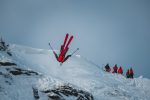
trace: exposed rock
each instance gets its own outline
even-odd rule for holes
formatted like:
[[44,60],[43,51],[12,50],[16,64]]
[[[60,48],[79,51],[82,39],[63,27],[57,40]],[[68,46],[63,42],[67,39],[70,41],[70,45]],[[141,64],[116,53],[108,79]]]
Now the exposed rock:
[[17,64],[10,62],[0,62],[0,65],[3,66],[13,66],[17,65]]
[[33,94],[34,98],[37,100],[40,98],[38,93],[38,89],[33,87],[32,86]]
[[72,96],[78,99],[75,100],[94,100],[93,96],[91,96],[93,95],[85,91],[73,88],[73,87],[67,84],[67,85],[60,86],[56,88],[50,90],[42,91],[42,92],[46,93],[49,98],[55,100],[65,100],[64,97],[67,97]]
[[8,51],[7,50],[7,54],[10,56],[12,56],[12,53]]
[[40,75],[38,73],[30,70],[26,70],[19,68],[14,67],[13,69],[6,69],[11,71],[8,72],[14,75],[19,75],[24,74],[28,76],[35,75]]
[[9,44],[6,43],[2,38],[1,36],[0,43],[0,51],[4,51],[5,52],[10,56],[12,56],[12,55],[9,48]]
[[14,75],[19,75],[23,73],[20,71],[10,71],[10,73]]

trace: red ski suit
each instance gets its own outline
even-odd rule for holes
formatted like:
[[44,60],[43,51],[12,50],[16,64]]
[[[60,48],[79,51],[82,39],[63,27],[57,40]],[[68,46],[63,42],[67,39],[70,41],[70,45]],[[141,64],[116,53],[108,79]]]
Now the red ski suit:
[[65,56],[68,50],[68,47],[67,49],[63,49],[63,46],[61,46],[61,48],[59,56],[57,60],[60,62],[64,62]]
[[118,72],[118,74],[123,74],[123,72],[122,67],[119,67]]
[[113,68],[113,73],[117,73],[117,70],[118,68],[116,64]]
[[[70,55],[69,54],[66,58],[65,56],[69,48],[68,47],[71,42],[73,38],[73,36],[71,36],[69,40],[68,39],[69,34],[66,34],[66,35],[63,45],[61,45],[60,53],[57,59],[58,62],[62,62],[63,63],[65,61],[70,57],[72,56]],[[66,41],[68,40],[68,42]],[[66,43],[67,43],[67,44],[66,45]]]

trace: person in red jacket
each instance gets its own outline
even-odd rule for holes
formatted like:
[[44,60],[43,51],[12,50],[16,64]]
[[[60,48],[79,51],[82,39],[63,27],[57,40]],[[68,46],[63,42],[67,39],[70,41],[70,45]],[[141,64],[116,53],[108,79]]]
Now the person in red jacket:
[[[66,56],[67,51],[68,52],[69,47],[68,47],[71,42],[73,38],[73,36],[70,37],[70,39],[68,40],[68,36],[70,35],[67,33],[64,40],[64,43],[61,46],[59,55],[56,54],[54,51],[53,52],[58,62],[62,63],[65,62],[68,58],[71,57],[71,55],[68,55]],[[67,41],[68,40],[68,41]]]
[[64,62],[70,57],[78,50],[80,49],[78,48],[71,54],[66,56],[67,53],[69,49],[69,46],[73,38],[73,37],[72,35],[68,41],[69,34],[67,33],[65,37],[64,42],[61,46],[59,55],[56,54],[56,53],[53,49],[50,43],[49,44],[49,45],[53,52],[58,62],[60,62],[61,66],[63,62]]
[[129,71],[129,78],[133,78],[134,73],[132,68],[130,68]]
[[113,72],[111,73],[117,73],[118,68],[116,63],[115,66],[113,68]]
[[123,70],[121,66],[120,66],[117,73],[119,74],[123,74]]

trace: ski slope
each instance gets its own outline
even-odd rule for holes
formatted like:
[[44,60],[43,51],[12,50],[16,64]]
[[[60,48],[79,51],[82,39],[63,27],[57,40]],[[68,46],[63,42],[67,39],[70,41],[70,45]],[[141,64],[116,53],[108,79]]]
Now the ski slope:
[[[74,87],[84,90],[92,94],[94,98],[94,100],[149,100],[150,98],[150,90],[149,83],[150,85],[150,80],[146,78],[140,77],[132,79],[126,79],[124,76],[116,74],[107,73],[102,70],[101,67],[96,66],[80,56],[81,55],[75,55],[73,56],[69,59],[61,66],[60,65],[56,60],[51,50],[36,49],[34,48],[23,46],[12,44],[14,45],[10,45],[10,51],[11,49],[12,56],[7,55],[5,52],[0,51],[0,61],[3,62],[12,62],[16,63],[19,68],[22,68],[27,70],[31,70],[39,73],[39,75],[38,76],[34,75],[31,77],[25,75],[17,76],[10,74],[7,77],[9,78],[4,77],[0,74],[0,100],[34,100],[33,93],[31,92],[33,92],[31,88],[34,87],[38,88],[38,90],[50,89],[52,88],[60,85],[69,83],[70,84]],[[0,66],[0,72],[5,74],[8,73],[6,69],[10,68],[9,70],[15,70],[11,68],[9,67],[11,66],[6,66],[9,68],[3,67],[5,66]],[[38,100],[48,100],[48,99],[44,94],[40,93],[40,99]],[[65,99],[68,100],[76,100],[76,98],[74,97],[69,97]]]

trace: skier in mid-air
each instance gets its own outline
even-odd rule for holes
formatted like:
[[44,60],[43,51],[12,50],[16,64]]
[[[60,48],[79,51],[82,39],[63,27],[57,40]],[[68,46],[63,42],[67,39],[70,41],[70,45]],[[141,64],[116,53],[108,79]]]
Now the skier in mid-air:
[[[59,55],[57,54],[56,53],[53,49],[50,43],[49,44],[51,48],[52,49],[55,56],[58,62],[60,62],[62,64],[64,62],[76,52],[78,49],[79,51],[79,48],[77,48],[77,50],[76,50],[71,54],[66,56],[66,52],[67,53],[69,49],[69,45],[71,42],[73,38],[73,36],[71,36],[69,40],[68,39],[69,36],[68,32],[65,37],[64,42],[61,46]],[[68,41],[67,43],[67,39]]]

